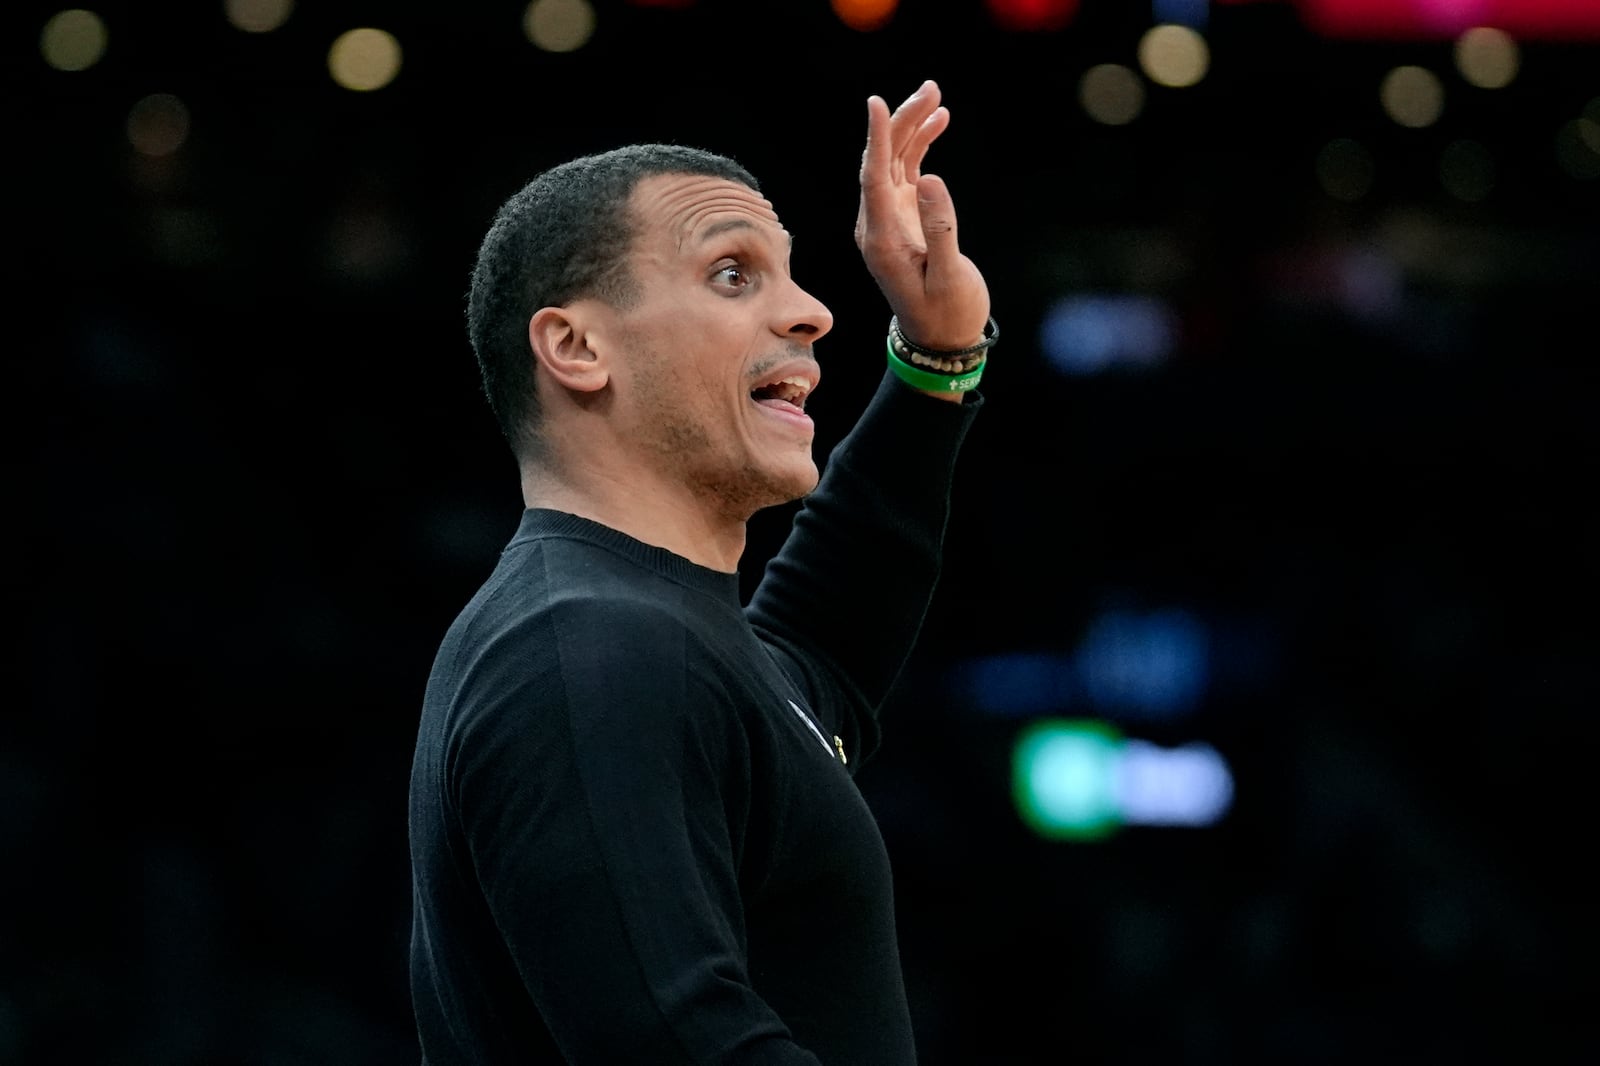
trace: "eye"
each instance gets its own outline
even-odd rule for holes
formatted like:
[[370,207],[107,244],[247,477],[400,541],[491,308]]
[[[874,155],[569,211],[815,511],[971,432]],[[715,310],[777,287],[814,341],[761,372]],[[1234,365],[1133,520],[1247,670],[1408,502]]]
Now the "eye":
[[729,263],[717,267],[712,276],[713,281],[716,285],[733,290],[741,290],[753,283],[753,279],[739,264]]

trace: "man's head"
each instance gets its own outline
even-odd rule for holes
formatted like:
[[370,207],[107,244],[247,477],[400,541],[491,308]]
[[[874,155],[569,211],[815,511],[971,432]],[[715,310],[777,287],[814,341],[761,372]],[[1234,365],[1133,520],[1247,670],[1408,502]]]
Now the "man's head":
[[591,296],[623,307],[636,296],[627,254],[638,226],[629,202],[637,183],[648,176],[673,173],[715,176],[759,190],[758,182],[742,165],[727,157],[696,148],[664,144],[636,144],[574,159],[543,171],[501,206],[480,247],[472,276],[468,305],[468,329],[488,400],[503,434],[519,456],[536,451],[539,406],[529,340],[529,320],[536,310]]
[[661,493],[715,521],[741,521],[762,507],[798,497],[814,487],[818,473],[811,454],[814,427],[801,408],[820,376],[811,345],[832,327],[832,314],[790,277],[790,236],[745,169],[721,156],[674,146],[643,145],[579,159],[540,176],[506,205],[486,240],[474,278],[471,327],[491,401],[520,458],[594,488],[624,484],[632,494]]

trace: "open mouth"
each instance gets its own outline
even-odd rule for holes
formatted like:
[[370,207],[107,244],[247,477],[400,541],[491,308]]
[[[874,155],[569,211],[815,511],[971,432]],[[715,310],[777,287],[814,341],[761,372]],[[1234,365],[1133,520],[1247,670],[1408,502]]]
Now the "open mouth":
[[779,402],[803,410],[806,399],[812,388],[811,382],[802,376],[789,376],[758,387],[751,392],[751,397],[759,403]]

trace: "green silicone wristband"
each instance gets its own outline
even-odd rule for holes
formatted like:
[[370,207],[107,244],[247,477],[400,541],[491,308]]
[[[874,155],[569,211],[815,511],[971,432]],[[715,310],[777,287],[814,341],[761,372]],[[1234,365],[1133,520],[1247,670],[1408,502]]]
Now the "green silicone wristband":
[[887,345],[888,367],[902,380],[918,389],[937,392],[965,392],[977,386],[983,374],[986,360],[971,371],[958,375],[941,374],[925,370],[908,363],[898,357],[894,350],[892,340]]

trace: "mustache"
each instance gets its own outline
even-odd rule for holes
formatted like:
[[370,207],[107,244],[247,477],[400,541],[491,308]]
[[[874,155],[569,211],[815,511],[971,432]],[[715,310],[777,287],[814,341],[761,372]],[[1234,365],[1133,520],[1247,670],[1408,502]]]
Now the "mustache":
[[753,376],[760,377],[776,367],[797,362],[809,363],[820,373],[820,363],[811,349],[806,345],[794,344],[785,347],[781,352],[765,355],[757,359],[750,369]]

